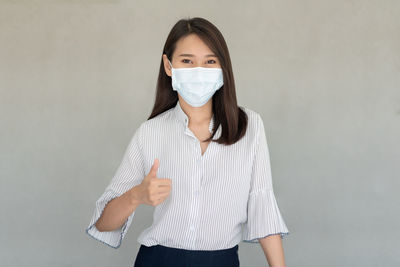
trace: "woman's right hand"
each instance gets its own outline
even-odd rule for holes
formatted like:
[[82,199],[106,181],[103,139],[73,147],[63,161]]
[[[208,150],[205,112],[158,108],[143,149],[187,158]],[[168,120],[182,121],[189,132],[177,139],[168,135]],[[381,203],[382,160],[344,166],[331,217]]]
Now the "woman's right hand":
[[137,190],[135,196],[140,204],[145,204],[153,206],[157,206],[161,203],[169,196],[171,189],[172,180],[168,178],[157,178],[157,172],[159,165],[159,159],[156,158],[147,176],[143,180],[137,187]]

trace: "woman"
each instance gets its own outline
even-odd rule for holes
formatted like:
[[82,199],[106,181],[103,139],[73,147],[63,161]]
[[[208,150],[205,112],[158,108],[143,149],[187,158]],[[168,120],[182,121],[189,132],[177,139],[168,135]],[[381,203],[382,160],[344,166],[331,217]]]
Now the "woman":
[[285,266],[281,239],[289,233],[278,207],[273,191],[268,149],[263,121],[259,113],[244,107],[238,107],[230,58],[227,46],[221,33],[213,24],[203,18],[179,19],[168,35],[164,48],[159,72],[155,102],[151,115],[135,132],[127,148],[122,161],[113,179],[96,203],[96,209],[86,233],[115,249],[119,247],[131,223],[137,207],[141,204],[155,206],[152,225],[143,231],[137,239],[141,245],[135,261],[134,267],[155,266],[239,266],[238,242],[260,243],[269,264],[273,266]]

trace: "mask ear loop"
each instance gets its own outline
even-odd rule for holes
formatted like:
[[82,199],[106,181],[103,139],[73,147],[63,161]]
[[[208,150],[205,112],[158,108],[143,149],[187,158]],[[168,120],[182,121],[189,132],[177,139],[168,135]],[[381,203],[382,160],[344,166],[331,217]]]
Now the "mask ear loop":
[[168,58],[168,61],[171,67],[172,70],[172,67],[173,69],[172,64]]

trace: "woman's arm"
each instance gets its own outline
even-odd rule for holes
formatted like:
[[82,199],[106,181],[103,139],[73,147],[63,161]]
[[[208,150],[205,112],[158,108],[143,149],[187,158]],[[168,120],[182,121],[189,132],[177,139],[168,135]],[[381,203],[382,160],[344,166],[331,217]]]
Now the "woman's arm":
[[268,263],[270,267],[286,267],[284,256],[284,253],[282,244],[282,240],[280,234],[274,234],[276,235],[272,235],[262,238],[258,239],[266,257]]
[[138,199],[137,193],[139,184],[126,192],[120,196],[111,200],[106,206],[102,214],[98,220],[95,225],[99,232],[107,231],[112,231],[120,228],[124,224],[127,219],[136,209],[140,203]]

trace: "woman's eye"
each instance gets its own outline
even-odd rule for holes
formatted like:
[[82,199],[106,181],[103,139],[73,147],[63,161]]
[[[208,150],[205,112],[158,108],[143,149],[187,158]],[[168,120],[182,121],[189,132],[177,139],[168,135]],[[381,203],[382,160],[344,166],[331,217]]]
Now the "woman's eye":
[[[189,59],[182,59],[182,62],[185,63],[191,63],[191,60]],[[208,59],[207,64],[214,64],[217,62],[214,60],[209,60]]]

